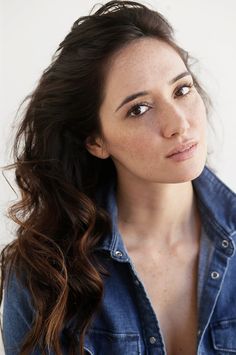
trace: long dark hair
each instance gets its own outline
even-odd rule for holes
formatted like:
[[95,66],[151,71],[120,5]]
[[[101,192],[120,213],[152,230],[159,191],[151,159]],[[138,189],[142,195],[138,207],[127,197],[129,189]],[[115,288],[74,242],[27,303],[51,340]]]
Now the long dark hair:
[[[191,71],[190,54],[176,44],[171,26],[161,14],[139,3],[131,1],[110,1],[88,16],[84,16],[75,21],[70,32],[60,44],[53,57],[52,62],[44,71],[35,90],[24,99],[28,101],[27,108],[21,120],[14,142],[14,163],[6,168],[14,168],[17,185],[21,193],[21,200],[9,208],[9,217],[18,225],[16,238],[1,251],[1,269],[2,273],[0,295],[1,301],[6,281],[14,271],[19,282],[29,290],[35,312],[35,317],[31,329],[21,347],[20,355],[27,355],[39,344],[43,355],[48,347],[54,350],[56,355],[62,354],[59,334],[76,313],[76,320],[68,330],[68,354],[84,354],[83,347],[85,334],[101,302],[103,294],[103,276],[107,272],[99,262],[93,250],[105,233],[111,232],[111,221],[107,211],[96,203],[95,195],[99,187],[117,174],[111,158],[99,159],[89,153],[85,145],[86,138],[102,134],[98,112],[104,97],[103,85],[106,73],[106,65],[111,55],[125,45],[142,37],[151,37],[163,40],[173,47],[181,57],[193,77],[195,85],[205,104],[208,113],[212,102]],[[79,331],[79,341],[75,335]]]

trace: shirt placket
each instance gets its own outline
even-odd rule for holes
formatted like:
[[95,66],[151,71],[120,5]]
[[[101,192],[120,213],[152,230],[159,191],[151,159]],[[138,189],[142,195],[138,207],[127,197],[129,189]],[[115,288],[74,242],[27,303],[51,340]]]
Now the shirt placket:
[[142,323],[142,327],[145,339],[143,340],[146,345],[146,354],[151,355],[167,355],[166,349],[163,337],[158,320],[146,291],[143,284],[139,278],[134,266],[131,261],[128,263],[130,269],[134,284],[136,288],[137,301],[139,305],[140,313],[140,318]]
[[201,344],[203,340],[206,330],[210,322],[215,309],[220,292],[223,286],[224,279],[228,268],[229,259],[233,254],[233,249],[227,247],[231,244],[227,239],[222,239],[221,249],[216,247],[210,265],[208,274],[203,289],[202,296],[200,301],[199,312],[199,327],[198,332],[197,351],[197,355],[201,355],[202,353]]

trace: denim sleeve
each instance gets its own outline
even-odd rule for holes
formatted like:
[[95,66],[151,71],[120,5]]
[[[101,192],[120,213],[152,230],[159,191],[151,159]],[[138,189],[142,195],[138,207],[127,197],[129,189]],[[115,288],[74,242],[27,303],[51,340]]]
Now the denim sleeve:
[[[5,283],[3,298],[3,344],[5,352],[5,355],[19,355],[21,347],[25,337],[30,329],[31,329],[35,314],[35,310],[33,306],[32,306],[30,294],[27,288],[23,287],[16,277],[15,273],[13,272],[10,278],[8,283]],[[62,352],[63,355],[68,355],[68,346],[67,339],[62,331],[60,335],[61,340]],[[34,349],[29,355],[43,355],[38,344]],[[50,347],[45,350],[47,355],[55,355],[55,353]]]
[[[15,355],[19,354],[20,348],[25,336],[30,329],[33,318],[34,313],[31,304],[29,295],[27,290],[21,286],[21,285],[17,280],[14,271],[9,279],[8,285],[7,282],[4,289],[3,300],[3,343],[5,351],[5,355]],[[35,351],[34,355],[38,354]]]

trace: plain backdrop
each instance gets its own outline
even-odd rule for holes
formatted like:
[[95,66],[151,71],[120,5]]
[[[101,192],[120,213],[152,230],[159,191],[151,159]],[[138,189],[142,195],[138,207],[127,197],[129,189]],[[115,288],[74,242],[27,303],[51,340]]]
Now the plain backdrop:
[[[235,141],[236,121],[235,94],[236,72],[235,66],[236,60],[236,4],[235,0],[177,0],[165,0],[151,1],[143,3],[161,12],[170,22],[175,30],[176,38],[179,44],[198,60],[193,69],[204,87],[210,95],[214,104],[212,119],[217,131],[212,164],[217,171],[217,175],[233,190],[236,191],[236,174]],[[12,163],[10,152],[16,124],[15,115],[20,103],[36,86],[43,71],[49,64],[59,44],[70,30],[73,23],[78,17],[88,14],[94,4],[100,1],[84,0],[39,0],[3,0],[0,4],[0,107],[0,166]],[[0,244],[4,245],[14,238],[15,227],[6,216],[6,208],[16,199],[16,195],[0,173]],[[6,177],[14,184],[13,172],[5,172]],[[4,353],[0,347],[0,354]]]

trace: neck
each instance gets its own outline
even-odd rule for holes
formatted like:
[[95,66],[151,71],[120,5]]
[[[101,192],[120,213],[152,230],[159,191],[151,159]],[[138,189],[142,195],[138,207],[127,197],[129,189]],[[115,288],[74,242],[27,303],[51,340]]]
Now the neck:
[[128,186],[124,183],[119,182],[117,189],[118,225],[118,227],[127,245],[131,248],[144,243],[147,245],[157,245],[169,248],[180,243],[185,242],[194,241],[200,233],[200,219],[197,207],[196,200],[192,183],[189,181],[184,183],[168,184],[145,184],[145,189],[132,183]]

